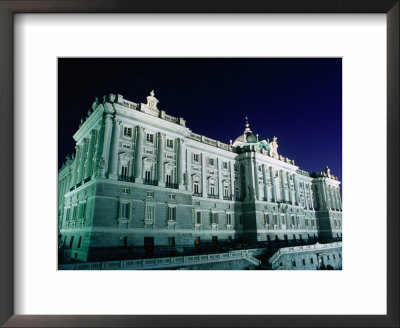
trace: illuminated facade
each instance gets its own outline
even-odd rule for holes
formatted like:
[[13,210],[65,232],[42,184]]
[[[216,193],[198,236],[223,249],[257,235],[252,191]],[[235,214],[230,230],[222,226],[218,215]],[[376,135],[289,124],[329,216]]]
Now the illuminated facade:
[[328,240],[342,237],[342,206],[338,179],[331,174],[328,168],[323,172],[311,173],[300,170],[293,161],[279,154],[277,138],[263,139],[253,133],[247,121],[243,134],[228,144],[193,133],[186,125],[185,119],[170,116],[157,108],[158,102],[152,91],[145,104],[128,101],[120,95],[106,95],[101,101],[96,100],[74,136],[76,143],[76,153],[66,161],[59,173],[59,224],[60,246],[71,248],[71,257],[81,261],[90,261],[92,254],[102,249],[131,248],[147,257],[158,247],[181,252],[208,244],[215,246],[226,243],[231,244],[239,241],[254,245],[277,241],[302,240],[306,242],[321,237]]

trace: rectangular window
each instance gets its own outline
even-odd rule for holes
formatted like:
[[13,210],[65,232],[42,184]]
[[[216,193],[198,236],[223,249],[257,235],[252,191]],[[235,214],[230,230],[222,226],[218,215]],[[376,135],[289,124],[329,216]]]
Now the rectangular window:
[[302,264],[305,265],[306,265],[306,263],[305,259],[302,259]]
[[120,216],[122,218],[129,218],[129,203],[122,203],[120,206],[121,211]]
[[175,245],[175,237],[168,237],[168,244],[170,247],[174,247]]
[[128,167],[126,166],[122,166],[121,169],[121,176],[122,178],[126,178],[128,173]]
[[197,225],[201,225],[201,212],[199,211],[197,212],[196,213],[196,223]]
[[122,188],[122,194],[129,194],[130,192],[129,188]]
[[281,223],[284,224],[285,224],[285,217],[283,216],[281,216]]
[[73,219],[74,221],[77,217],[77,208],[76,204],[73,208]]
[[67,222],[70,218],[70,208],[67,208],[66,211],[66,217],[65,215]]
[[242,224],[242,216],[243,215],[239,214],[239,224]]
[[153,221],[154,219],[155,210],[155,206],[153,205],[151,205],[147,204],[146,207],[146,216],[145,216],[147,221]]
[[150,181],[151,179],[151,172],[149,171],[145,171],[145,181]]
[[196,194],[199,194],[199,184],[196,180],[193,185],[194,191],[192,191]]
[[226,216],[227,225],[231,225],[232,224],[231,217],[231,213],[227,213]]
[[153,143],[154,141],[154,135],[150,133],[147,133],[146,136],[146,141],[149,143]]
[[308,219],[305,219],[305,226],[308,227]]
[[70,242],[69,247],[72,248],[74,239],[74,236],[72,236],[70,240]]
[[314,263],[313,258],[310,258],[310,263],[313,264]]
[[168,220],[171,221],[175,221],[176,219],[176,207],[168,207]]
[[82,236],[80,236],[78,242],[77,248],[80,248],[82,240]]
[[195,245],[200,245],[201,241],[200,236],[196,236],[198,237],[195,237]]
[[211,224],[218,224],[218,222],[217,213],[211,213]]
[[132,137],[132,128],[124,127],[124,136],[128,137]]
[[167,148],[173,149],[174,147],[173,148],[174,144],[173,146],[173,140],[171,139],[167,139],[166,144],[167,142]]
[[212,184],[210,186],[210,193],[211,195],[215,195],[215,186],[216,185]]
[[295,216],[291,216],[292,224],[293,225],[295,225]]
[[228,185],[224,185],[224,197],[229,197],[229,189]]
[[193,154],[193,161],[195,162],[199,162],[199,154]]
[[274,223],[272,224],[277,225],[278,225],[278,220],[277,215],[274,214],[273,217]]
[[174,200],[175,200],[175,195],[173,194],[169,194],[169,199]]
[[154,192],[150,191],[147,191],[146,195],[147,193],[147,197],[154,197]]
[[222,165],[223,169],[227,169],[228,167],[228,163],[227,162],[223,162]]
[[214,158],[209,158],[209,164],[210,166],[214,166]]

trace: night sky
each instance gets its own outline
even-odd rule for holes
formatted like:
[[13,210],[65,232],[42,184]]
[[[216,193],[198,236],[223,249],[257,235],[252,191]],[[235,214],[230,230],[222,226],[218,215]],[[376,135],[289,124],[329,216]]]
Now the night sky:
[[286,58],[277,59],[269,58],[230,58],[226,59],[206,58],[176,58],[172,59],[150,58],[103,58],[99,59],[87,58],[63,58],[58,60],[58,159],[60,167],[65,160],[66,154],[73,154],[75,144],[72,137],[79,127],[80,119],[85,117],[96,96],[100,98],[107,93],[122,94],[126,100],[145,103],[150,91],[154,89],[156,97],[159,101],[158,108],[170,115],[185,118],[187,126],[194,132],[227,143],[242,134],[245,127],[245,116],[248,116],[251,130],[264,138],[278,137],[278,153],[295,160],[295,164],[305,171],[323,171],[328,164],[332,173],[342,179],[342,63],[340,58],[312,58],[308,59]]

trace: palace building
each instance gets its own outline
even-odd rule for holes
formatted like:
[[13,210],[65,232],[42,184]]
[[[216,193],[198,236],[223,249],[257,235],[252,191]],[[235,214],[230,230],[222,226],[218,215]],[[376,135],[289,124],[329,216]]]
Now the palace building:
[[76,153],[66,160],[59,172],[59,204],[58,209],[59,247],[70,249],[70,257],[83,262],[95,260],[101,251],[110,252],[118,248],[128,248],[145,257],[150,256],[157,250],[173,250],[184,253],[186,249],[195,249],[207,245],[233,244],[239,242],[254,245],[264,245],[278,241],[308,241],[341,239],[342,235],[342,206],[338,179],[332,175],[328,167],[323,172],[311,173],[301,170],[294,161],[278,153],[278,138],[264,139],[253,133],[247,120],[242,134],[228,144],[192,132],[182,117],[173,117],[158,108],[158,101],[152,90],[145,104],[128,101],[123,96],[111,94],[95,100],[86,117],[73,137],[76,143]]

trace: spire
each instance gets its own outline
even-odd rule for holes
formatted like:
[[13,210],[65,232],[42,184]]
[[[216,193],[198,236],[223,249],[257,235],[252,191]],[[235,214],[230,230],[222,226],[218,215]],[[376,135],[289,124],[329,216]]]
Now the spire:
[[244,133],[248,132],[252,132],[249,127],[249,124],[247,114],[245,117],[246,121],[245,128],[246,126]]

